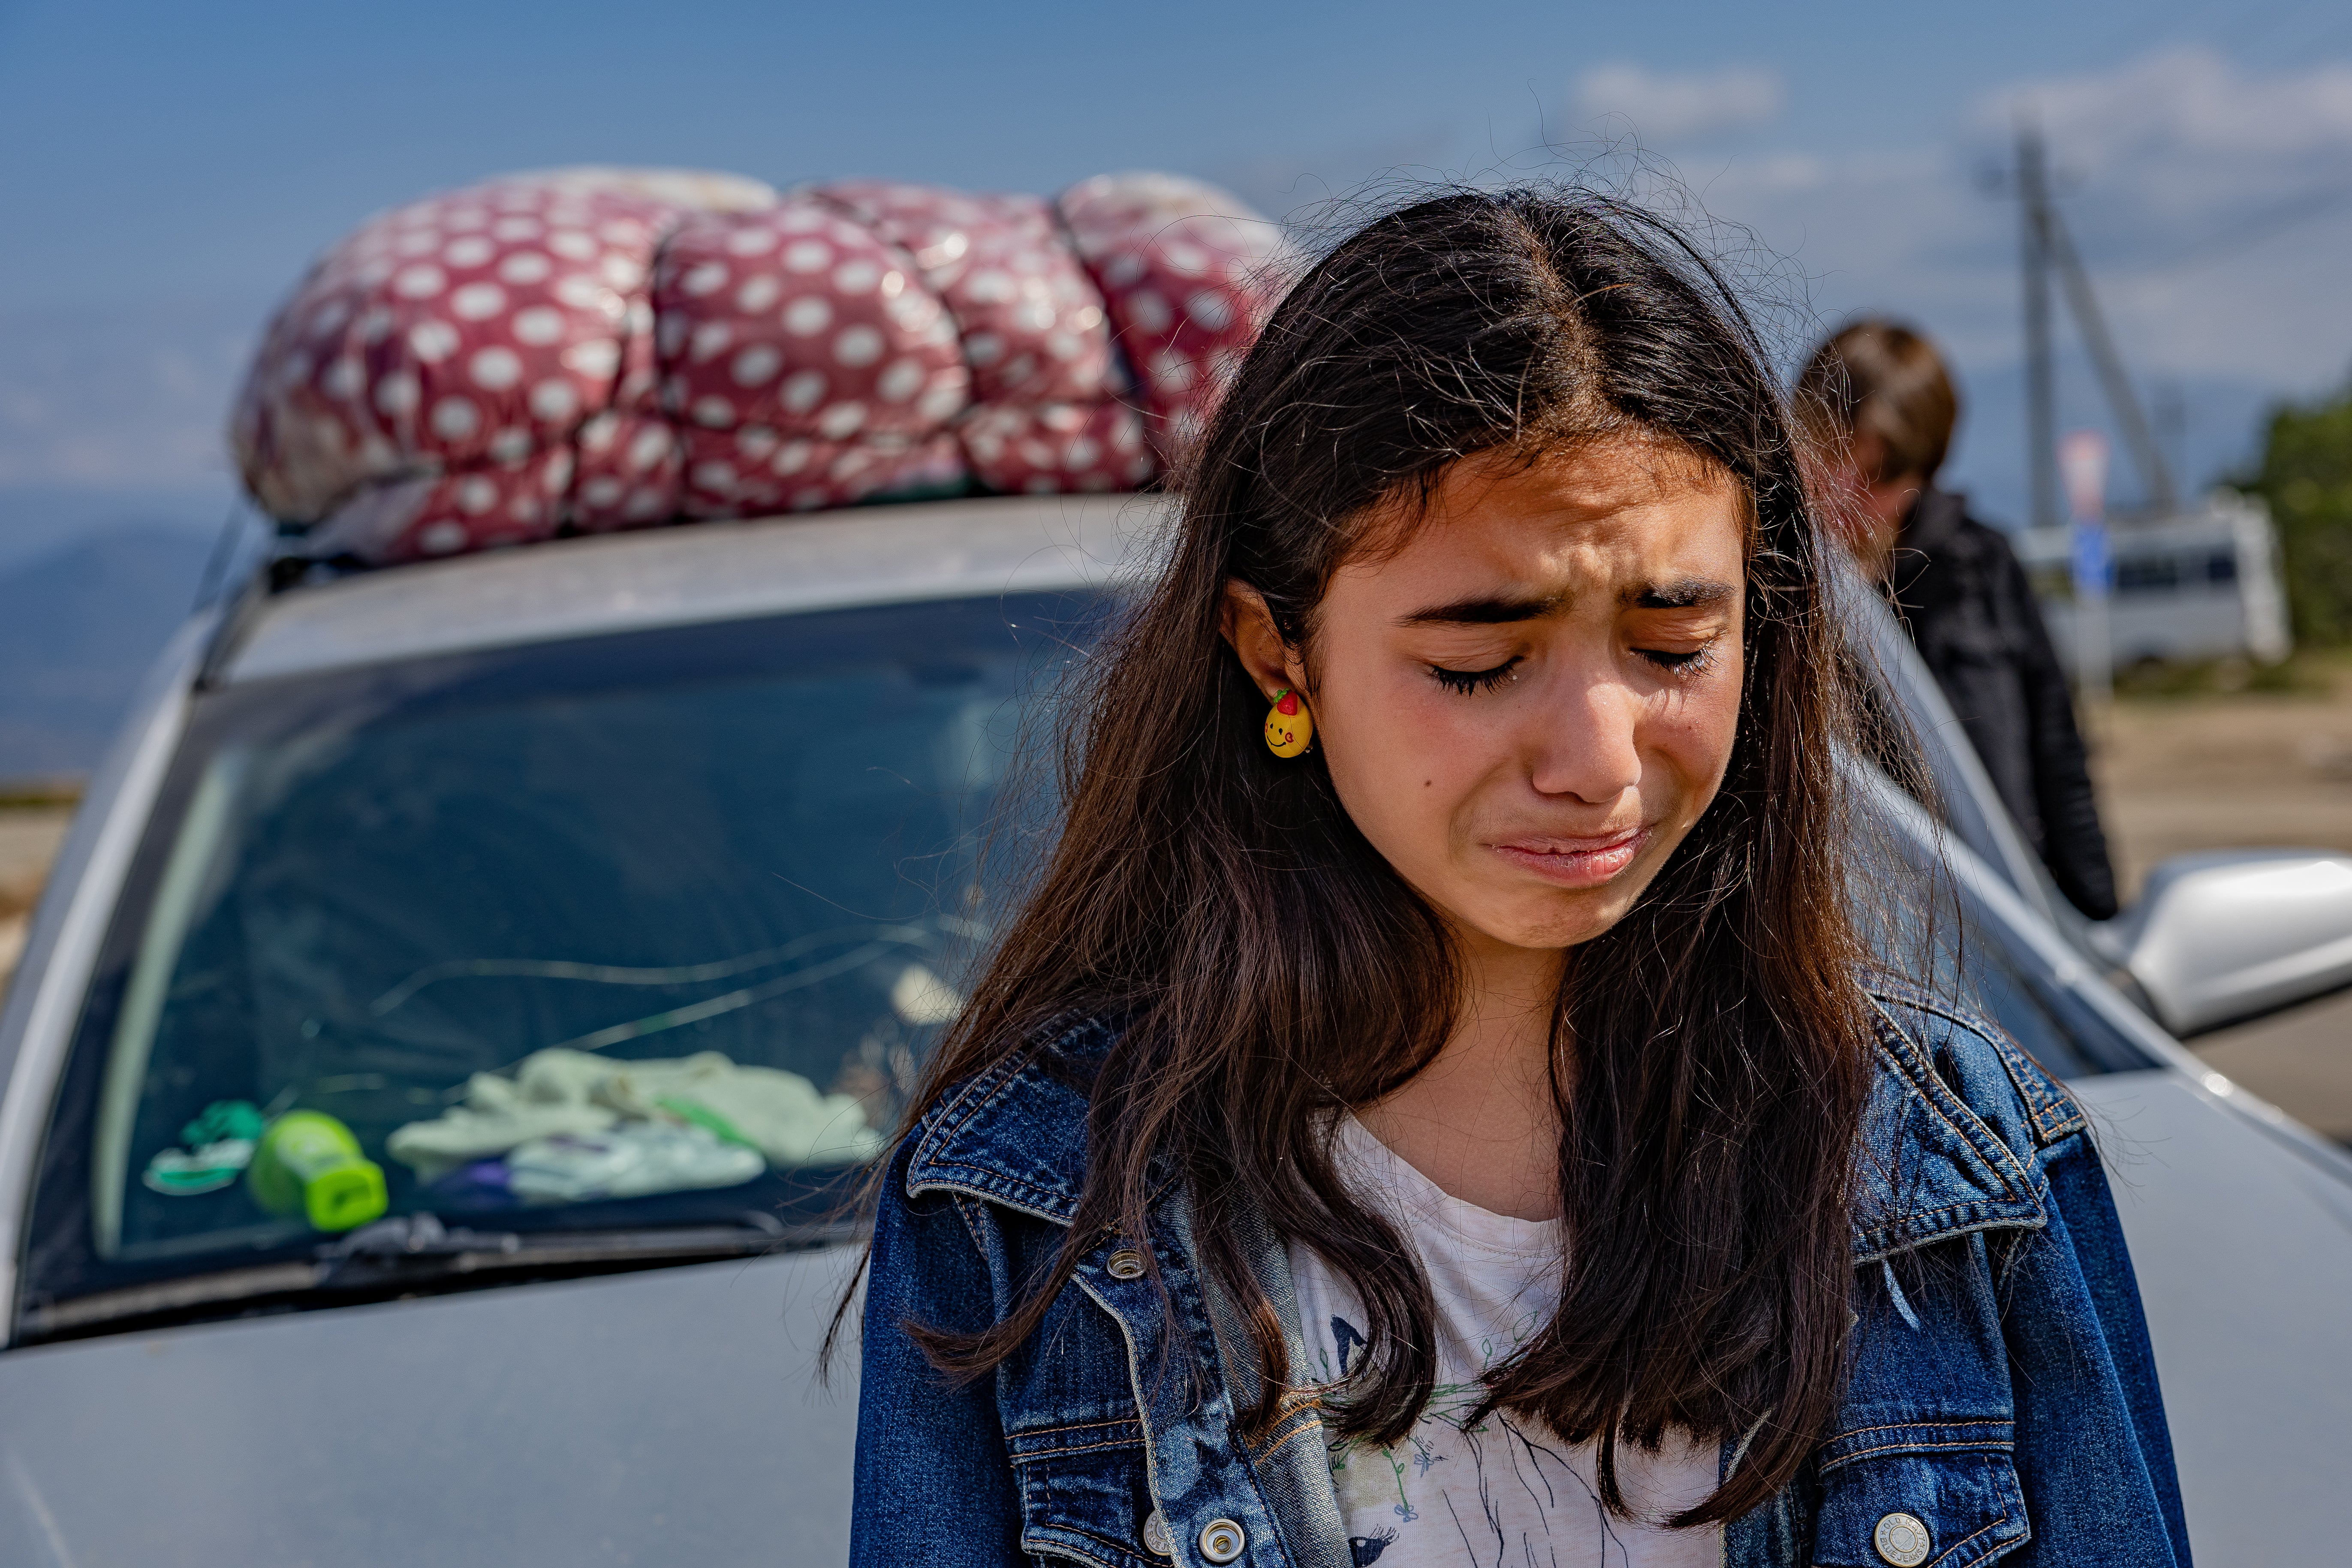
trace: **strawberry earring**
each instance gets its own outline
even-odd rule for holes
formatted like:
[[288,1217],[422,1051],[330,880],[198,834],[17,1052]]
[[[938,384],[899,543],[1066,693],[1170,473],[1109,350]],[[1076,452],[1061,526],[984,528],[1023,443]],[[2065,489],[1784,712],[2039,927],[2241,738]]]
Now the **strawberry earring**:
[[1313,737],[1313,721],[1296,692],[1286,687],[1276,691],[1265,721],[1265,737],[1269,749],[1278,757],[1288,759],[1298,757],[1307,750]]

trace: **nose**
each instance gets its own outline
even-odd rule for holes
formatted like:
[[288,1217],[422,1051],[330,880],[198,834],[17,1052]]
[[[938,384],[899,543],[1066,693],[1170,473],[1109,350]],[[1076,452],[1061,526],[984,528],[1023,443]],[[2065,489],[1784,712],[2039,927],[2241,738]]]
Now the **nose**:
[[1528,731],[1522,739],[1531,785],[1542,795],[1603,808],[1614,805],[1641,784],[1641,763],[1636,735],[1647,700],[1613,670],[1586,667],[1556,670],[1548,700],[1528,705]]

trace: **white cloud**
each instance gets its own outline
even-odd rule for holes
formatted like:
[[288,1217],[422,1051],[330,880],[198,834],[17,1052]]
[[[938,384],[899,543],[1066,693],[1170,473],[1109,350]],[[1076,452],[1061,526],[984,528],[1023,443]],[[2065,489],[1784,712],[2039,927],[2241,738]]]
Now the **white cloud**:
[[1993,94],[1979,105],[1974,118],[1980,129],[2006,132],[2021,111],[2032,113],[2085,172],[2097,173],[2158,157],[2298,162],[2352,150],[2352,64],[2335,62],[2264,74],[2252,74],[2207,47],[2186,47],[2153,54],[2113,70],[2024,82]]
[[1572,111],[1583,121],[1622,120],[1637,137],[1660,145],[1689,142],[1720,132],[1764,126],[1779,119],[1787,100],[1786,84],[1778,71],[1756,65],[1732,66],[1707,72],[1654,72],[1638,65],[1620,63],[1595,68],[1578,78],[1571,91]]

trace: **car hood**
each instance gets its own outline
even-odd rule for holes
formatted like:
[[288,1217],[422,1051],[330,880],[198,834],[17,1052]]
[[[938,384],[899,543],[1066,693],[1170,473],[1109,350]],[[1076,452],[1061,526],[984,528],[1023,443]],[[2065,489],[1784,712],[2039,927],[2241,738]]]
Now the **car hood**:
[[2352,1300],[2352,1190],[2344,1159],[2213,1073],[2201,1081],[2177,1069],[2086,1078],[2069,1085],[2086,1110],[2106,1165],[2149,1323],[2195,1556],[2209,1563],[2336,1561],[2343,1549],[2341,1524],[2329,1502],[2343,1490],[2343,1438],[2352,1428],[2352,1356],[2346,1353],[2345,1303]]
[[816,1384],[816,1349],[858,1249],[835,1249],[263,1318],[11,1351],[0,1359],[0,1561],[45,1568],[254,1568],[257,1564],[397,1564],[404,1568],[509,1568],[513,1563],[836,1566],[846,1558],[856,1406],[855,1348],[832,1391]]

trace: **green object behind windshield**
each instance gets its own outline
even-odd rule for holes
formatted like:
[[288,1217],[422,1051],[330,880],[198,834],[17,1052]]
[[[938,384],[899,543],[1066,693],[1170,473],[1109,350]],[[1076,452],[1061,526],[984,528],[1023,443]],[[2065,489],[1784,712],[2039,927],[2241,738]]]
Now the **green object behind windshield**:
[[259,1140],[246,1178],[255,1202],[272,1215],[303,1215],[312,1227],[324,1232],[344,1232],[383,1215],[388,1204],[383,1169],[365,1157],[351,1131],[336,1119],[316,1111],[295,1111],[276,1120]]

